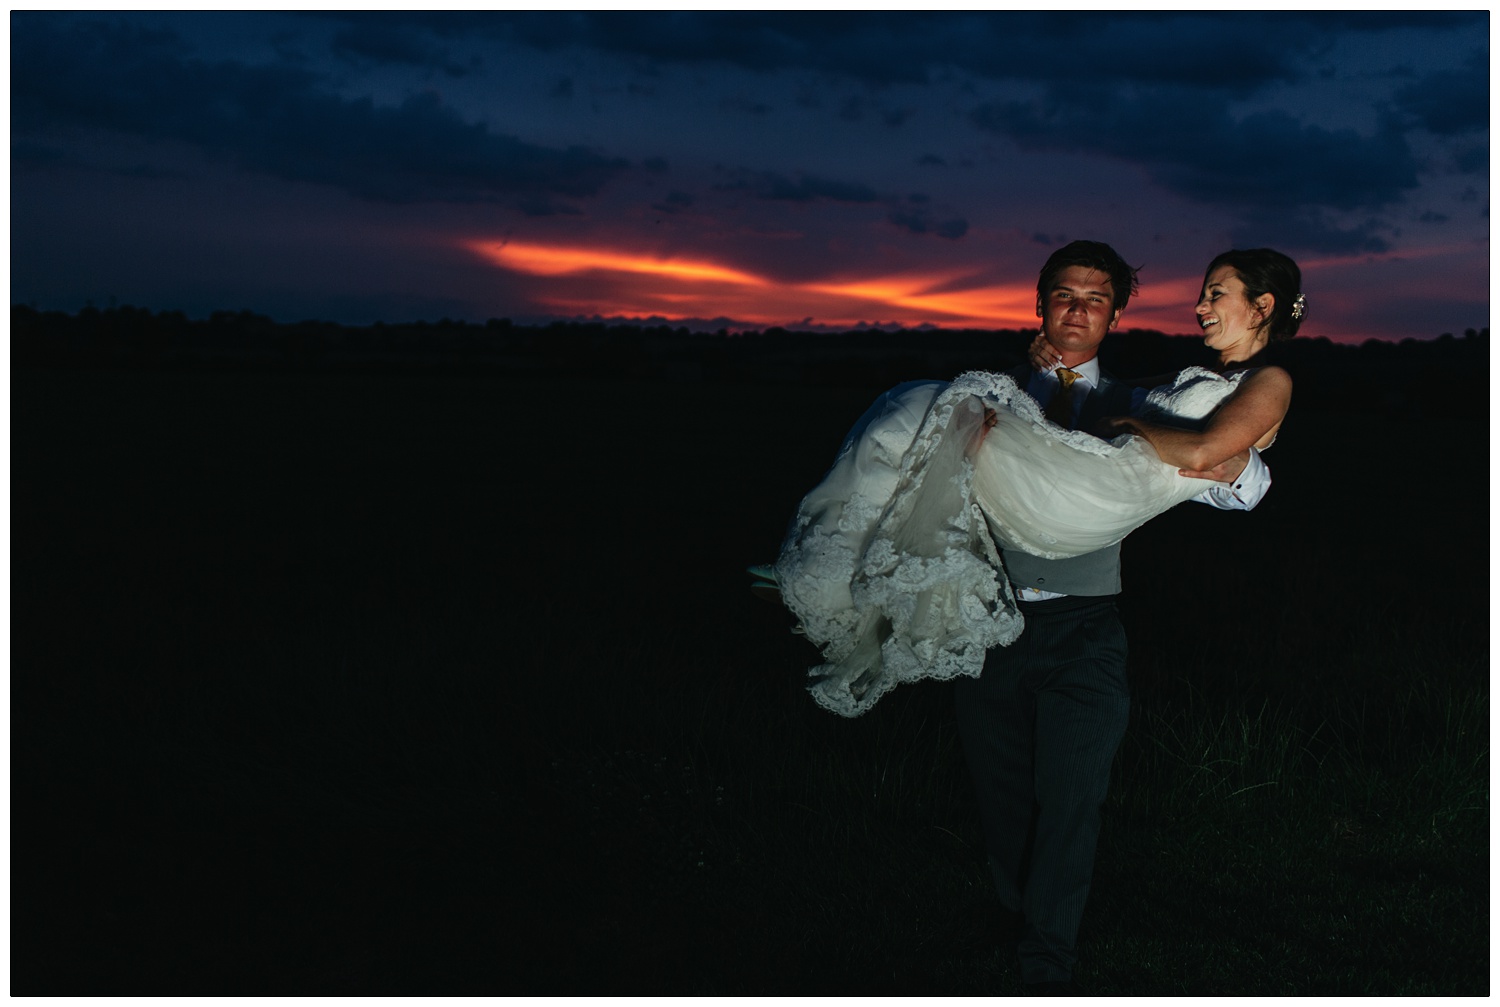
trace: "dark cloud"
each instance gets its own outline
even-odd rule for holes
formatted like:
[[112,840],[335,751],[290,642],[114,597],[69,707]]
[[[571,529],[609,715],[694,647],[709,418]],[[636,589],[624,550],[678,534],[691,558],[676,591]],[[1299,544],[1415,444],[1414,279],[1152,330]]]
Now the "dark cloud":
[[1490,122],[1488,52],[1476,49],[1457,69],[1439,71],[1397,89],[1394,95],[1394,107],[1414,124],[1441,137],[1487,130]]
[[1482,141],[1458,146],[1453,152],[1453,163],[1457,170],[1463,173],[1487,176],[1489,164],[1489,146],[1486,138]]
[[1362,227],[1343,235],[1314,210],[1371,211],[1394,203],[1418,185],[1418,160],[1399,129],[1388,122],[1371,134],[1305,123],[1280,110],[1237,116],[1231,114],[1227,97],[1185,88],[1122,89],[1104,96],[1057,90],[1044,102],[992,102],[973,111],[972,119],[979,127],[1008,137],[1024,149],[1046,149],[1105,155],[1142,166],[1155,183],[1184,197],[1260,217],[1269,214],[1300,222],[1300,231],[1318,237],[1321,250],[1351,242],[1368,251],[1381,240]]
[[774,172],[753,172],[731,182],[721,184],[717,187],[726,191],[745,191],[768,200],[804,202],[823,199],[849,203],[872,203],[881,199],[877,192],[865,184],[832,180],[804,174],[793,178]]
[[805,68],[832,70],[862,79],[923,81],[928,73],[898,32],[885,23],[875,23],[880,15],[852,15],[839,12],[805,12],[598,11],[592,12],[495,12],[488,16],[429,22],[436,31],[484,30],[542,49],[581,46],[643,57],[665,63],[723,62],[758,70]]
[[652,204],[653,208],[663,213],[675,213],[688,208],[694,204],[694,198],[691,194],[677,190],[673,190],[662,200]]
[[1245,213],[1229,233],[1234,247],[1275,247],[1288,250],[1301,249],[1334,256],[1347,256],[1388,252],[1396,230],[1388,222],[1372,216],[1355,224],[1333,218],[1323,210],[1312,207],[1286,207]]
[[922,193],[909,193],[905,195],[883,194],[862,183],[834,180],[806,174],[791,177],[774,172],[747,172],[732,180],[714,186],[720,191],[749,193],[760,199],[795,202],[822,200],[853,204],[883,204],[887,207],[886,222],[913,234],[928,234],[955,241],[966,234],[969,226],[967,220],[938,211],[933,207],[931,197]]
[[468,11],[464,12],[364,12],[329,16],[394,23],[452,38],[476,32],[542,49],[586,47],[663,63],[726,63],[756,70],[805,69],[840,74],[875,85],[929,81],[934,70],[956,69],[981,78],[1001,80],[1174,83],[1242,92],[1268,82],[1298,79],[1300,59],[1326,51],[1335,33],[1377,33],[1402,29],[1486,26],[1486,12],[1153,12],[1050,12],[612,11]]
[[727,111],[743,113],[758,116],[766,115],[772,111],[769,105],[744,95],[730,95],[721,100],[720,107]]
[[848,121],[858,121],[863,119],[866,113],[869,102],[864,96],[858,95],[846,96],[841,102],[837,114],[839,118]]
[[23,164],[35,167],[63,167],[67,165],[68,153],[55,145],[16,140],[11,145],[11,164]]
[[[1254,113],[1236,122],[1228,120],[1199,135],[1210,147],[1180,145],[1157,161],[1156,174],[1171,189],[1205,200],[1242,202],[1262,207],[1269,205],[1319,205],[1348,211],[1391,204],[1417,185],[1417,159],[1400,133],[1386,129],[1367,136],[1350,129],[1333,130],[1300,122],[1285,112]],[[1136,148],[1136,158],[1150,164],[1150,152]]]
[[426,42],[422,36],[393,25],[376,22],[358,22],[340,31],[332,39],[331,48],[334,54],[358,63],[376,63],[408,65],[426,69],[436,69],[454,77],[464,77],[478,64],[466,66],[451,59],[445,51]]
[[888,222],[911,233],[918,234],[930,234],[951,240],[962,238],[968,232],[968,222],[960,218],[936,221],[924,209],[908,206],[902,207],[898,206],[891,209],[887,216]]
[[528,217],[575,216],[582,214],[581,209],[574,204],[539,193],[528,193],[516,197],[513,205]]
[[318,77],[296,66],[200,61],[186,58],[176,37],[121,25],[90,21],[63,30],[42,16],[17,13],[12,19],[12,133],[46,134],[83,127],[109,130],[149,139],[181,141],[250,169],[290,180],[328,184],[375,201],[493,202],[527,196],[528,205],[563,212],[557,197],[587,198],[628,167],[582,147],[555,149],[530,144],[463,120],[432,93],[417,95],[396,106],[378,106],[367,99],[348,100],[322,89]]
[[967,220],[957,217],[938,218],[944,214],[934,206],[931,196],[923,193],[910,193],[902,199],[895,200],[887,215],[887,222],[914,234],[929,234],[950,240],[957,240],[967,234],[969,226]]
[[865,95],[848,95],[841,100],[836,114],[841,119],[852,122],[862,121],[868,116],[874,116],[887,126],[898,127],[902,125],[916,114],[914,109],[907,107],[882,107]]
[[[761,71],[796,69],[839,75],[873,86],[930,81],[936,74],[1042,85],[1047,104],[989,104],[974,113],[976,124],[1011,137],[1024,147],[1103,153],[1143,166],[1158,183],[1192,198],[1220,197],[1247,206],[1269,200],[1292,208],[1320,203],[1345,211],[1380,208],[1414,187],[1418,161],[1401,134],[1414,125],[1446,137],[1471,136],[1488,128],[1487,50],[1481,45],[1449,70],[1408,81],[1393,96],[1385,122],[1373,133],[1323,128],[1284,114],[1230,115],[1230,104],[1321,73],[1337,79],[1337,67],[1320,65],[1336,48],[1404,29],[1448,30],[1480,41],[1489,29],[1485,11],[1000,12],[572,11],[380,14],[438,38],[480,34],[542,49],[580,47],[628,56],[639,66],[720,63]],[[876,115],[893,127],[905,121],[908,111],[881,108],[875,93],[841,98],[835,114],[851,121]],[[1462,172],[1488,171],[1488,143],[1453,146],[1446,162]]]

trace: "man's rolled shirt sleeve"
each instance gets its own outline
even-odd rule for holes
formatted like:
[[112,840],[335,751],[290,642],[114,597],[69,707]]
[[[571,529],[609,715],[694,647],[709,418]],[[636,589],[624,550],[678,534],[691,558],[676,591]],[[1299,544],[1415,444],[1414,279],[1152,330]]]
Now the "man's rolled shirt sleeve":
[[1249,460],[1245,468],[1233,482],[1216,484],[1193,499],[1219,509],[1249,511],[1259,504],[1269,490],[1272,481],[1269,468],[1262,459],[1258,450],[1253,447],[1249,449]]

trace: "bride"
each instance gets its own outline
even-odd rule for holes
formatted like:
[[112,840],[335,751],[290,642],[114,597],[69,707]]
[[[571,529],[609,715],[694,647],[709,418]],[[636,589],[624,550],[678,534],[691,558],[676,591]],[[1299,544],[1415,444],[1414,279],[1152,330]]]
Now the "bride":
[[[1025,624],[1001,554],[1056,560],[1110,548],[1151,518],[1190,498],[1234,508],[1235,485],[1217,481],[1240,471],[1235,458],[1270,446],[1290,403],[1291,379],[1285,370],[1259,359],[1270,342],[1295,335],[1305,309],[1295,262],[1269,249],[1224,252],[1209,264],[1196,311],[1206,345],[1220,354],[1215,370],[1190,366],[1165,385],[1112,401],[1124,416],[1108,421],[1109,441],[1050,419],[1027,390],[1025,368],[1009,373],[967,372],[951,382],[911,382],[883,394],[848,434],[829,473],[800,503],[774,566],[751,569],[775,585],[805,635],[821,648],[826,663],[811,669],[809,687],[819,705],[845,716],[859,716],[900,681],[980,675],[986,649],[1014,642]],[[1063,363],[1072,336],[1093,340],[1088,356],[1123,309],[1129,291],[1111,301],[1107,289],[1091,304],[1097,271],[1074,265],[1060,274],[1063,282],[1039,284],[1038,315],[1047,321],[1031,350],[1032,367],[1040,375]],[[1086,320],[1102,311],[1107,323]]]

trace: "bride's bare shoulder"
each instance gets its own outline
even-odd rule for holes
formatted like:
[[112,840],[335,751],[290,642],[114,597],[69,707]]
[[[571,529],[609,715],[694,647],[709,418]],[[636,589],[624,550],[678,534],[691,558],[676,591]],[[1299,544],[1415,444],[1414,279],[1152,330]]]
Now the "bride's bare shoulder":
[[1246,371],[1241,383],[1241,389],[1253,388],[1262,393],[1290,394],[1292,386],[1292,377],[1286,369],[1277,365],[1267,365]]

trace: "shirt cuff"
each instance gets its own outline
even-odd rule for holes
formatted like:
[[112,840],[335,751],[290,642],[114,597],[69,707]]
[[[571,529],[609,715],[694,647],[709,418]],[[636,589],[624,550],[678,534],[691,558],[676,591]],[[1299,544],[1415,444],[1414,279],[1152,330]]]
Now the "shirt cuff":
[[1245,468],[1232,483],[1218,483],[1194,499],[1220,509],[1249,511],[1258,505],[1268,492],[1272,482],[1269,468],[1261,457],[1259,451],[1252,447],[1249,451],[1249,460]]

